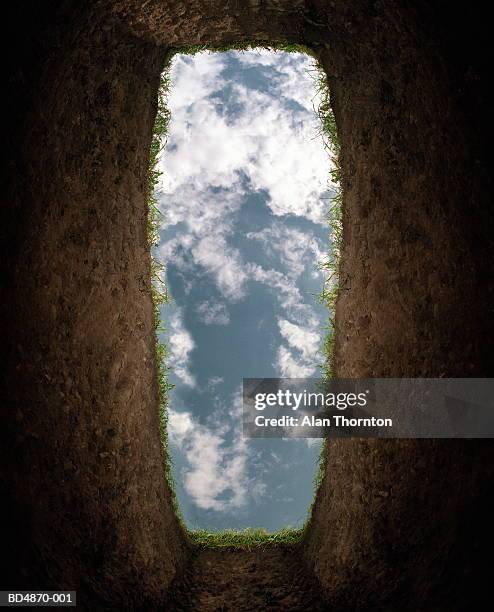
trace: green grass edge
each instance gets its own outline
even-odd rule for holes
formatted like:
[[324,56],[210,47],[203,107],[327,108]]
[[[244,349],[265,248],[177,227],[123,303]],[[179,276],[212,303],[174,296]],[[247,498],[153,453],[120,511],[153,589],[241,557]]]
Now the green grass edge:
[[242,548],[251,549],[257,547],[272,545],[294,545],[300,543],[303,533],[303,529],[284,528],[274,533],[267,533],[262,529],[251,528],[242,531],[232,530],[215,531],[199,530],[189,531],[189,539],[196,545],[201,547],[228,548]]
[[153,308],[156,362],[158,385],[159,421],[165,476],[171,495],[172,506],[181,528],[190,544],[200,547],[219,548],[223,547],[248,549],[270,545],[295,545],[302,541],[310,523],[318,490],[326,472],[326,440],[322,445],[314,481],[314,499],[307,513],[307,520],[301,528],[284,528],[272,534],[260,529],[210,531],[206,530],[190,530],[186,527],[177,500],[168,445],[167,429],[169,393],[173,386],[169,381],[166,360],[168,349],[159,336],[165,329],[160,313],[160,307],[170,301],[164,278],[165,266],[158,260],[153,251],[159,242],[159,230],[162,217],[155,192],[161,173],[158,167],[159,156],[165,144],[170,118],[167,100],[170,87],[170,65],[173,55],[177,53],[192,55],[204,51],[217,52],[254,50],[260,48],[275,51],[303,53],[310,56],[316,60],[315,82],[322,103],[315,110],[321,122],[321,134],[333,165],[330,174],[331,181],[336,187],[327,215],[331,248],[326,260],[317,264],[325,276],[322,290],[318,297],[319,301],[327,307],[329,312],[328,324],[323,342],[321,373],[324,382],[333,378],[334,361],[335,306],[338,294],[339,269],[342,237],[342,206],[341,173],[339,160],[340,150],[335,118],[332,110],[329,89],[326,74],[313,50],[302,45],[277,42],[261,42],[226,45],[196,45],[176,48],[168,52],[158,91],[157,112],[152,135],[148,176],[148,242],[151,254],[151,293]]

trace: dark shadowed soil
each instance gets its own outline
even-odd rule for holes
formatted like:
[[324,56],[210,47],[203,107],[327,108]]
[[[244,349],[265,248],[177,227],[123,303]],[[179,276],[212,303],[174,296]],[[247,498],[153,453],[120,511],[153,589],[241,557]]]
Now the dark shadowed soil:
[[166,609],[176,611],[268,611],[273,610],[308,611],[320,611],[329,609],[321,597],[318,585],[306,572],[297,549],[285,547],[272,547],[252,550],[216,549],[208,549],[197,552],[184,576],[174,587],[172,594],[172,600]]
[[147,172],[159,77],[169,50],[192,44],[220,45],[250,41],[282,41],[308,45],[320,59],[328,78],[341,148],[343,239],[336,319],[334,372],[338,377],[490,377],[494,375],[494,219],[492,167],[492,67],[488,56],[492,35],[487,3],[466,7],[438,0],[111,0],[27,0],[3,3],[12,14],[2,20],[4,105],[0,173],[0,507],[0,589],[76,590],[83,610],[161,610],[175,577],[185,575],[172,594],[182,610],[319,610],[317,590],[297,561],[301,554],[335,609],[347,612],[455,612],[490,609],[494,542],[494,446],[491,440],[337,440],[327,446],[327,472],[317,495],[303,551],[273,549],[252,551],[202,550],[188,563],[189,550],[173,508],[172,492],[165,482],[160,438],[147,220]]

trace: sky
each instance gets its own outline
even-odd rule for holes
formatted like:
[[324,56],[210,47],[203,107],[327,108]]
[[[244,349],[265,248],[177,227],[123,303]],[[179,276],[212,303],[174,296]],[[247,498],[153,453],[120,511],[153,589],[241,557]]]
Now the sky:
[[156,193],[163,217],[157,256],[166,266],[166,281],[172,304],[163,305],[161,314],[166,330],[163,337],[169,349],[170,382],[175,385],[170,394],[168,434],[177,496],[185,523],[190,529],[263,528],[270,531],[303,525],[314,494],[313,484],[321,441],[314,439],[246,439],[242,437],[242,377],[318,377],[328,311],[316,301],[324,280],[316,265],[324,260],[329,246],[329,230],[325,217],[334,188],[329,182],[330,161],[323,144],[318,121],[313,59],[303,54],[257,50],[173,56],[171,70],[171,86],[168,101],[171,117],[168,135],[159,163],[162,174]]

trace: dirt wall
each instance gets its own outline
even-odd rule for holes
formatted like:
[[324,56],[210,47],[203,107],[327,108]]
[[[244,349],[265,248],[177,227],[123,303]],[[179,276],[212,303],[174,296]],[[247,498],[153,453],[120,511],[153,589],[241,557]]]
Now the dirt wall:
[[[344,376],[492,376],[492,211],[486,152],[488,115],[481,14],[457,13],[444,2],[333,1],[163,2],[156,0],[25,2],[13,7],[4,38],[10,51],[3,56],[8,111],[3,118],[2,220],[0,321],[4,345],[2,369],[2,537],[7,587],[77,588],[83,596],[113,607],[157,608],[172,579],[186,564],[187,553],[164,480],[159,439],[146,228],[146,173],[159,72],[169,47],[185,44],[216,44],[250,40],[285,41],[310,45],[320,56],[328,75],[341,142],[344,197],[344,238],[340,297],[337,307],[336,370]],[[328,472],[318,495],[306,545],[306,558],[336,609],[463,609],[466,597],[481,597],[487,574],[486,556],[492,547],[488,518],[492,510],[492,445],[486,442],[344,441],[328,446]]]
[[[470,40],[472,23],[430,10],[398,10],[396,3],[375,3],[349,22],[344,33],[335,31],[328,15],[328,44],[321,52],[321,59],[328,75],[341,144],[344,203],[344,226],[339,298],[337,302],[335,372],[340,377],[448,377],[493,376],[493,351],[487,339],[493,337],[492,296],[493,213],[490,196],[490,180],[486,175],[485,125],[482,72],[473,49],[462,49],[461,62],[449,42],[456,26],[458,35]],[[489,559],[492,541],[487,519],[493,508],[493,444],[489,441],[416,440],[330,440],[326,452],[327,473],[317,497],[307,543],[308,559],[336,609],[369,610],[465,610],[485,599],[491,574]]]
[[[58,13],[37,42],[42,61],[29,56],[31,82],[23,93],[31,98],[17,126],[17,158],[11,160],[9,204],[11,208],[9,240],[14,239],[2,306],[6,337],[11,339],[9,362],[2,373],[5,393],[2,413],[4,510],[11,514],[2,526],[10,549],[2,579],[3,587],[76,589],[85,605],[94,598],[99,610],[107,603],[117,608],[157,607],[169,584],[185,562],[186,550],[164,478],[158,416],[153,317],[150,290],[150,255],[147,243],[147,169],[158,82],[164,59],[164,50],[133,37],[116,22],[70,8],[65,15]],[[17,73],[18,84],[23,85],[24,69]]]

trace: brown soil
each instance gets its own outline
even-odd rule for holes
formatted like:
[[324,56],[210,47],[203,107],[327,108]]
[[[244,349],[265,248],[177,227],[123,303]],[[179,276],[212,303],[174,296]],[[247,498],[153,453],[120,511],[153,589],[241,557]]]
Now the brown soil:
[[316,612],[329,609],[322,599],[320,590],[314,578],[308,574],[306,568],[301,560],[300,550],[289,547],[270,546],[264,549],[255,549],[250,551],[230,549],[202,550],[196,552],[182,579],[172,587],[171,600],[166,609],[175,612],[224,612],[228,611],[243,612],[285,610],[296,612],[309,611]]
[[[181,45],[283,40],[307,45],[319,56],[328,76],[341,145],[344,222],[340,295],[337,306],[336,373],[341,376],[494,376],[494,216],[490,154],[492,148],[491,69],[487,52],[492,36],[489,14],[481,4],[469,10],[441,0],[182,0],[173,3],[160,0],[26,0],[7,4],[13,16],[4,15],[3,98],[0,192],[0,409],[1,495],[2,588],[78,589],[82,605],[94,609],[160,609],[172,582],[186,566],[189,552],[173,510],[160,447],[146,215],[147,163],[160,73],[169,50]],[[306,542],[301,554],[334,606],[346,610],[474,610],[492,585],[494,446],[491,441],[374,441],[344,440],[328,445],[328,471],[318,494]],[[194,559],[199,566],[211,555],[226,571],[215,573],[208,588],[231,575],[232,558],[248,567],[248,555],[219,551]],[[274,564],[267,592],[288,592],[280,564]],[[234,585],[236,596],[249,579],[243,570]],[[253,595],[247,591],[242,605],[251,604]]]

